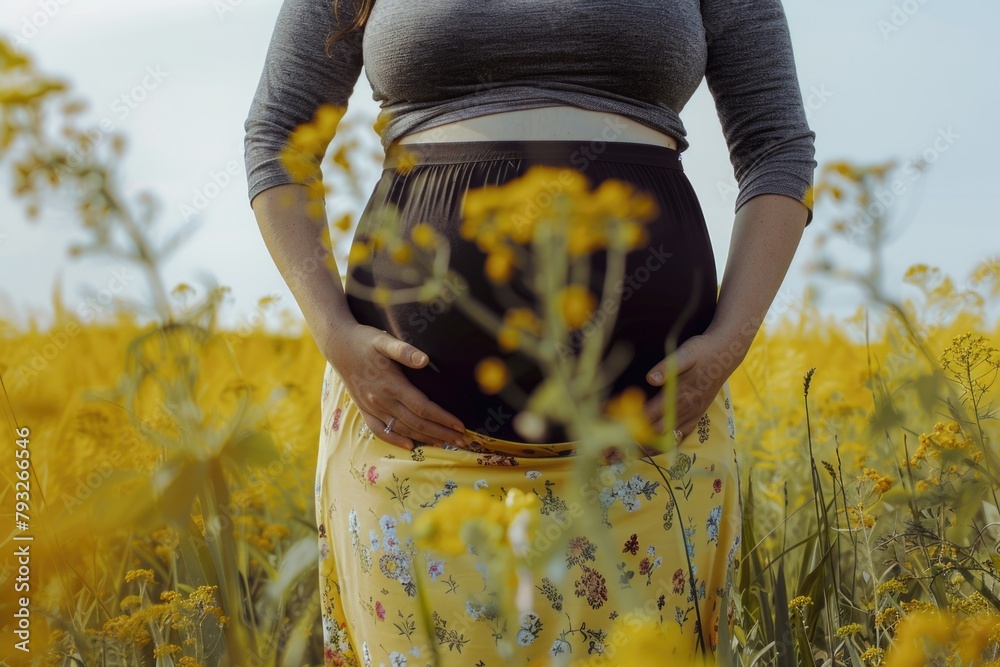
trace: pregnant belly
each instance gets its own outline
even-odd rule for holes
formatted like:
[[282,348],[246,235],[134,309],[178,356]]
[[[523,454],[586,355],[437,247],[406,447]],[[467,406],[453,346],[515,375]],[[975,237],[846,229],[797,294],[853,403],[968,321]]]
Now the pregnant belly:
[[[433,211],[424,206],[403,207],[399,226],[404,239],[417,222],[428,222],[451,243],[450,267],[465,280],[447,282],[433,301],[380,305],[356,295],[359,285],[395,288],[409,286],[397,279],[399,267],[386,252],[376,252],[368,264],[348,264],[347,303],[358,322],[379,328],[427,353],[431,362],[419,370],[400,366],[405,378],[430,399],[462,420],[465,427],[491,437],[523,443],[527,439],[514,429],[514,417],[524,406],[524,399],[543,381],[543,372],[531,357],[517,351],[509,352],[500,347],[494,334],[482,328],[456,305],[457,298],[473,299],[501,317],[508,308],[534,305],[536,298],[526,284],[526,276],[515,269],[508,285],[497,286],[484,276],[485,254],[458,234],[460,219],[455,206]],[[604,347],[605,360],[614,347],[628,359],[606,388],[611,395],[630,385],[640,386],[650,398],[660,389],[647,384],[644,374],[664,356],[665,337],[673,331],[678,343],[705,330],[714,316],[717,285],[713,251],[699,208],[691,219],[691,211],[678,211],[670,201],[661,201],[661,219],[648,223],[649,243],[628,253],[624,277],[614,286],[619,300],[616,309],[609,298],[599,302],[592,323],[614,318],[612,333]],[[475,380],[474,369],[482,359],[493,356],[503,359],[511,371],[511,387],[499,394],[484,394]],[[370,237],[384,218],[370,201],[356,231],[356,241]],[[600,300],[606,267],[605,253],[597,252],[591,258],[590,289]],[[576,354],[587,335],[593,335],[594,326],[585,325],[572,336],[566,354]],[[569,441],[565,428],[551,423],[541,443]]]

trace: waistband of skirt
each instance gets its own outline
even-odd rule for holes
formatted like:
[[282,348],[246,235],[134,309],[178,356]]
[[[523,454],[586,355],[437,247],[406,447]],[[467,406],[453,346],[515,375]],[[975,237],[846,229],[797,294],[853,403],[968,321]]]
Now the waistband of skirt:
[[471,451],[482,454],[501,454],[519,457],[536,457],[569,456],[574,455],[578,446],[577,442],[538,443],[516,442],[497,438],[467,429],[464,436],[465,443]]
[[683,171],[681,154],[678,150],[665,146],[636,142],[593,140],[483,140],[485,141],[392,143],[386,148],[383,169],[398,169],[401,165],[407,168],[422,165],[464,163],[483,161],[526,159],[531,162],[567,163],[583,170],[589,161],[623,162],[668,168]]
[[[464,436],[465,449],[480,455],[498,455],[502,457],[526,458],[561,457],[568,457],[577,455],[579,443],[573,441],[552,443],[528,443],[516,442],[484,435],[467,429]],[[604,449],[599,458],[605,463],[612,463],[625,457],[625,451],[621,448],[612,446]],[[647,448],[644,452],[654,455],[662,453],[655,448]]]

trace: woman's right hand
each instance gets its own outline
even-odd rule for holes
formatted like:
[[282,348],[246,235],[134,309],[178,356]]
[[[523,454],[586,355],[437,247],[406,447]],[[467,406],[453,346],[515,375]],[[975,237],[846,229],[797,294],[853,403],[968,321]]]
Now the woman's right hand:
[[[422,351],[382,330],[362,324],[348,326],[338,342],[338,350],[330,361],[342,379],[350,397],[358,407],[367,425],[376,436],[389,443],[409,450],[413,450],[415,440],[439,446],[446,444],[464,447],[465,428],[460,420],[433,402],[407,380],[397,363],[416,369],[426,366],[429,358]],[[390,432],[384,433],[385,426],[393,417],[397,418]]]

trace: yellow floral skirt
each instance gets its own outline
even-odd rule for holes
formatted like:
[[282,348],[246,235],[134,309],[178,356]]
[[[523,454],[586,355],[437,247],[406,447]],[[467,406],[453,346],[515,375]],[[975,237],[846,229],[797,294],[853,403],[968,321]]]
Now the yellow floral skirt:
[[[573,508],[565,501],[577,480],[571,476],[574,443],[534,445],[491,438],[467,429],[468,449],[419,445],[411,452],[385,442],[368,429],[335,369],[327,362],[322,389],[322,422],[315,490],[315,505],[319,537],[319,575],[326,665],[498,667],[509,664],[571,665],[608,652],[609,637],[637,600],[647,618],[676,627],[689,642],[689,655],[716,653],[720,620],[731,625],[732,607],[722,609],[722,593],[731,588],[739,558],[741,516],[733,412],[727,381],[693,431],[682,438],[675,453],[607,462],[587,506]],[[567,551],[554,561],[558,571],[547,571],[533,580],[534,596],[531,607],[512,622],[501,623],[495,606],[469,601],[484,588],[484,574],[471,557],[444,556],[418,549],[410,533],[415,517],[459,488],[481,489],[501,500],[512,488],[539,496],[537,532],[570,530]],[[574,517],[582,511],[596,513],[616,548],[610,560],[597,557],[598,541],[584,531],[573,533]],[[503,655],[500,644],[514,647],[513,657]],[[599,567],[598,562],[615,562],[613,569]],[[626,593],[634,603],[625,607]]]

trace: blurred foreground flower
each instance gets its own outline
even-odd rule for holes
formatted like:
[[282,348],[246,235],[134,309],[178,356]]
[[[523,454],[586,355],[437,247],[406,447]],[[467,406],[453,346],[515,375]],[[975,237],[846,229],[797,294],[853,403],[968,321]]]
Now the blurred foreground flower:
[[[940,609],[921,609],[908,614],[898,624],[892,645],[886,654],[882,667],[906,667],[935,664],[954,664],[978,666],[985,665],[982,654],[988,643],[1000,641],[1000,614],[990,613],[961,618]],[[999,662],[991,661],[987,664],[994,667]],[[946,662],[938,662],[943,658]]]
[[309,186],[311,197],[309,212],[313,218],[322,218],[325,210],[325,197],[327,189],[323,182],[320,165],[330,143],[334,137],[341,120],[346,112],[346,108],[325,103],[319,107],[311,121],[299,125],[293,129],[279,154],[280,163],[296,182]]
[[414,531],[418,546],[453,555],[467,554],[472,532],[476,534],[477,546],[486,544],[493,550],[503,547],[523,548],[527,542],[528,532],[534,524],[530,519],[540,503],[536,495],[527,495],[519,489],[510,489],[503,502],[495,499],[487,491],[458,488],[450,495],[442,499],[435,507],[418,515],[414,524]]
[[[525,493],[516,488],[509,490],[502,501],[491,496],[488,491],[460,487],[433,507],[417,515],[413,527],[416,544],[420,548],[455,556],[474,557],[488,575],[483,578],[486,587],[482,593],[471,596],[467,603],[476,608],[497,607],[501,619],[523,618],[525,614],[533,614],[531,607],[533,597],[532,572],[526,561],[537,524],[538,511],[541,504],[537,496]],[[417,586],[425,619],[432,616],[432,605],[421,586]],[[500,640],[500,651],[511,652],[510,638]]]
[[690,655],[693,645],[692,638],[681,633],[677,624],[673,622],[663,622],[634,610],[623,615],[603,646],[605,653],[573,661],[570,667],[637,667],[647,665],[669,665],[673,667],[715,667],[715,663],[702,655],[694,656]]

